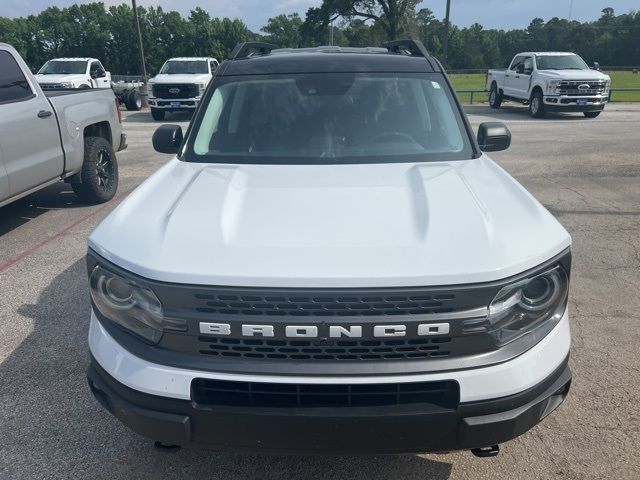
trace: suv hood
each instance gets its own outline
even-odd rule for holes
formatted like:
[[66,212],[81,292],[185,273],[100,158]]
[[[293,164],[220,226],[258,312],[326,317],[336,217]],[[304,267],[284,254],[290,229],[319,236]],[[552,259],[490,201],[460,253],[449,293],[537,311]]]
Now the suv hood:
[[171,83],[169,84],[178,83],[208,83],[212,76],[208,74],[160,74],[150,79],[150,83]]
[[588,80],[593,81],[610,80],[609,76],[596,70],[545,70],[543,71],[538,71],[538,75],[551,80]]
[[142,184],[99,225],[89,238],[89,246],[108,260],[139,275],[161,281],[211,285],[294,287],[369,287],[449,285],[497,280],[519,273],[552,258],[570,245],[570,236],[552,215],[513,179],[485,155],[479,159],[455,162],[340,165],[231,165],[187,163],[173,159]]
[[88,79],[88,75],[82,74],[39,74],[34,76],[39,83],[52,83],[73,82],[82,81]]

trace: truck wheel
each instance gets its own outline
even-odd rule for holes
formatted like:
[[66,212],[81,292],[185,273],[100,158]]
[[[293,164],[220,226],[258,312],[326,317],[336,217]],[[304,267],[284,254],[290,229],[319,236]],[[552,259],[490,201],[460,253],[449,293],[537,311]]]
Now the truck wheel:
[[542,92],[537,89],[533,94],[530,100],[529,109],[530,115],[535,118],[542,118],[545,114],[545,110]]
[[134,91],[132,92],[128,92],[125,97],[125,105],[128,111],[137,111],[141,110],[142,106],[142,102],[140,94]]
[[164,120],[165,116],[165,112],[164,110],[151,108],[151,114],[154,120],[159,121],[160,121]]
[[602,111],[586,111],[588,112],[583,112],[584,116],[588,118],[594,118],[598,116],[601,112]]
[[103,203],[112,199],[117,190],[118,184],[118,167],[115,153],[112,146],[108,141],[101,137],[86,137],[84,140],[84,159],[81,172],[81,183],[71,183],[73,189],[76,195],[82,200],[89,203]]
[[495,109],[500,108],[503,98],[502,94],[499,93],[497,87],[496,83],[493,83],[489,94],[489,101],[490,107]]

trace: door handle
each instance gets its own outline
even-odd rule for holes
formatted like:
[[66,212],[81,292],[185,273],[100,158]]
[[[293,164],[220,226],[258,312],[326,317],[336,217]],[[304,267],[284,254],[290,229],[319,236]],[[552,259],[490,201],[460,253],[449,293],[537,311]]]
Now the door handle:
[[516,75],[515,78],[520,78],[520,76],[518,75]]
[[40,118],[47,118],[51,116],[53,112],[49,111],[42,110],[38,112],[37,116]]
[[511,76],[509,74],[505,74],[506,79],[507,78]]

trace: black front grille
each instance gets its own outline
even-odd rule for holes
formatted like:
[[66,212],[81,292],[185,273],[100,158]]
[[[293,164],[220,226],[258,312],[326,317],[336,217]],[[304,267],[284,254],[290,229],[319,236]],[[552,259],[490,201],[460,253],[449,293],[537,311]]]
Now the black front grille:
[[279,340],[209,337],[202,336],[198,338],[201,343],[201,354],[224,357],[240,357],[249,359],[343,361],[372,360],[396,360],[438,358],[448,357],[450,353],[449,347],[452,341],[452,337],[442,337],[411,339],[367,340],[338,340],[334,341],[325,339],[315,341],[311,340]]
[[192,383],[192,399],[198,406],[216,406],[282,408],[360,407],[386,406],[420,404],[426,406],[425,412],[430,405],[433,410],[440,409],[455,410],[459,402],[459,388],[457,382],[451,381],[379,384],[300,384],[245,382],[228,381],[196,378]]
[[455,295],[451,293],[379,294],[372,292],[352,293],[342,292],[338,294],[317,292],[309,294],[283,292],[275,293],[243,295],[232,292],[219,291],[215,293],[195,293],[197,311],[203,313],[230,315],[267,316],[294,316],[298,317],[309,316],[319,317],[416,315],[451,312],[455,301]]
[[199,95],[199,87],[195,84],[153,84],[153,91],[154,97],[166,99],[177,99],[192,98]]
[[[604,81],[562,81],[560,84],[560,94],[565,95],[579,96],[584,95],[598,95],[604,93],[606,86]],[[588,89],[584,87],[588,85]]]

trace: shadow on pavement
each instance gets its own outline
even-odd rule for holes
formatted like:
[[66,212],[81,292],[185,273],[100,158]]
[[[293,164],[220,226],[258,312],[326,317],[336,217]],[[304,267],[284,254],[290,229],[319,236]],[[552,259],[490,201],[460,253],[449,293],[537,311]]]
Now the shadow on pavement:
[[1,236],[25,224],[50,210],[84,207],[88,205],[81,202],[74,194],[69,184],[63,182],[59,182],[52,185],[0,208],[0,236]]
[[508,105],[503,104],[499,109],[494,109],[486,105],[464,105],[465,112],[469,115],[474,115],[489,116],[499,120],[513,120],[546,121],[598,121],[594,119],[589,119],[579,112],[564,113],[560,112],[549,112],[542,118],[532,118],[529,114],[528,107],[519,105]]
[[332,457],[248,455],[220,453],[189,448],[173,453],[166,453],[154,449],[152,442],[130,431],[99,406],[90,393],[85,377],[88,355],[87,338],[90,308],[84,259],[80,259],[56,277],[41,293],[36,304],[23,304],[16,314],[32,321],[32,332],[0,365],[0,429],[3,439],[0,445],[0,477],[13,479],[32,478],[155,479],[159,478],[212,479],[280,478],[285,479],[337,478],[350,480],[387,478],[444,480],[450,477],[452,464],[415,456],[386,456]]

